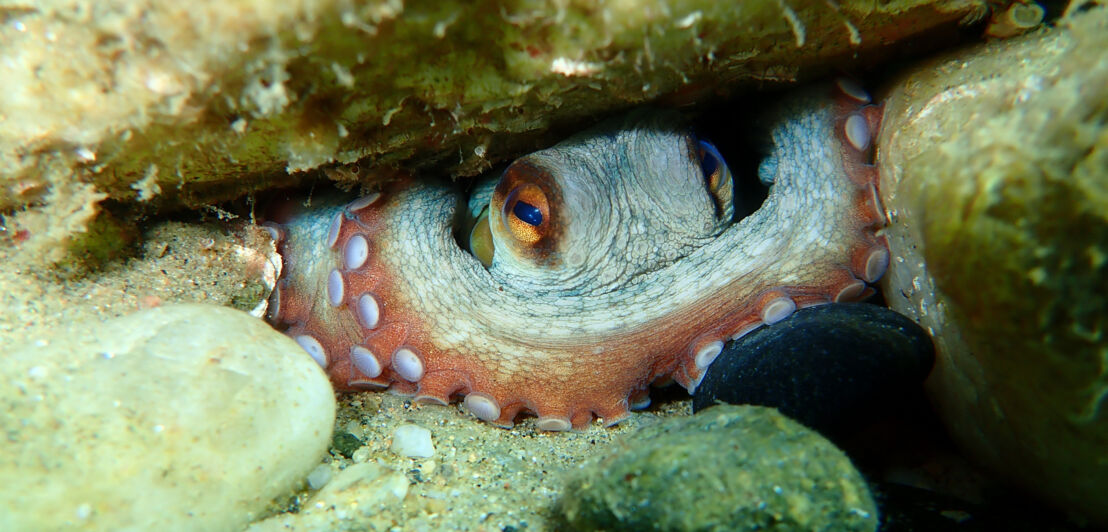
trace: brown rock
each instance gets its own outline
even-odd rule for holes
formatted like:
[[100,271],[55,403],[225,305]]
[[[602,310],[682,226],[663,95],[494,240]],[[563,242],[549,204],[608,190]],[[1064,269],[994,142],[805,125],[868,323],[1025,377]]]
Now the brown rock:
[[[660,1],[612,4],[583,0],[557,4],[382,1],[352,4],[333,0],[281,2],[208,0],[187,3],[156,0],[97,5],[74,0],[50,0],[2,10],[0,76],[6,88],[0,95],[0,211],[42,200],[65,203],[70,195],[88,196],[69,209],[100,200],[96,190],[114,199],[191,206],[238,196],[251,190],[318,176],[303,171],[331,163],[361,163],[329,173],[332,178],[348,182],[387,177],[397,169],[442,171],[454,175],[475,175],[494,162],[528,149],[550,128],[666,96],[682,102],[746,81],[796,80],[885,48],[892,41],[984,16],[984,0],[903,0],[892,3],[814,3],[791,10],[775,0],[729,3]],[[52,188],[64,197],[47,197]]]

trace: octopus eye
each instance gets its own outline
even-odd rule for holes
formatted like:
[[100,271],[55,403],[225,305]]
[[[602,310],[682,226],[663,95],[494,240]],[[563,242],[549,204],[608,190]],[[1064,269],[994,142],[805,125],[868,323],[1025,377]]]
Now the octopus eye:
[[549,205],[546,197],[541,188],[534,184],[528,183],[522,183],[513,188],[507,195],[502,207],[501,218],[508,232],[523,243],[532,244],[541,239],[547,228],[549,216]]
[[515,205],[512,212],[518,219],[532,226],[538,226],[542,223],[543,217],[541,211],[536,207],[522,200],[518,200]]
[[708,185],[710,190],[714,192],[719,190],[723,184],[724,179],[730,179],[730,174],[722,157],[716,147],[707,141],[699,140],[697,151],[702,172]]
[[716,147],[710,143],[699,139],[695,144],[693,150],[698,161],[706,187],[711,195],[719,216],[729,219],[733,214],[733,179],[730,171]]

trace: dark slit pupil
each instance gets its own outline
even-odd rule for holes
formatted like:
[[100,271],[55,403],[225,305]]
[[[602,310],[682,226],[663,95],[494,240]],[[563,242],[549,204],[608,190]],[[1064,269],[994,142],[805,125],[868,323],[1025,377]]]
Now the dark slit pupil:
[[536,207],[523,201],[517,201],[514,206],[512,211],[515,216],[522,221],[532,226],[537,226],[541,224],[543,220],[542,212]]

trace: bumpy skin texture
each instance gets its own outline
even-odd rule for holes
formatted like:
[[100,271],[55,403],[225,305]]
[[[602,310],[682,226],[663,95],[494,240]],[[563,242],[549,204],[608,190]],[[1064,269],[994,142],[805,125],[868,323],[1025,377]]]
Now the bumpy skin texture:
[[[583,426],[597,416],[610,425],[626,417],[630,407],[647,404],[649,384],[669,378],[693,391],[726,340],[785,317],[798,307],[865,297],[889,261],[884,239],[876,234],[885,222],[875,198],[876,172],[868,162],[869,144],[881,116],[864,93],[842,83],[805,93],[784,104],[772,133],[773,151],[761,167],[762,180],[774,183],[764,204],[752,215],[732,224],[729,201],[716,201],[702,171],[694,138],[668,118],[635,115],[517,160],[507,169],[493,193],[489,219],[497,254],[488,270],[458,244],[453,232],[464,200],[451,186],[406,181],[345,206],[302,214],[276,229],[285,269],[271,302],[271,317],[325,366],[338,390],[386,387],[443,405],[460,396],[476,417],[508,427],[522,410],[535,413],[541,429],[560,430]],[[523,228],[523,241],[512,230],[512,192],[526,189],[544,205],[541,225]]]

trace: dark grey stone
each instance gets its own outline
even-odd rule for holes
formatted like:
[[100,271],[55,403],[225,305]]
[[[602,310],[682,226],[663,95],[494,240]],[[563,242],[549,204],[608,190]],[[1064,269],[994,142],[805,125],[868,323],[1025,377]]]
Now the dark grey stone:
[[824,305],[803,309],[781,322],[761,328],[727,345],[707,373],[694,395],[693,409],[699,411],[721,402],[733,404],[751,404],[775,407],[788,416],[831,437],[888,413],[921,386],[933,363],[934,349],[929,335],[913,321],[885,307],[862,303]]

